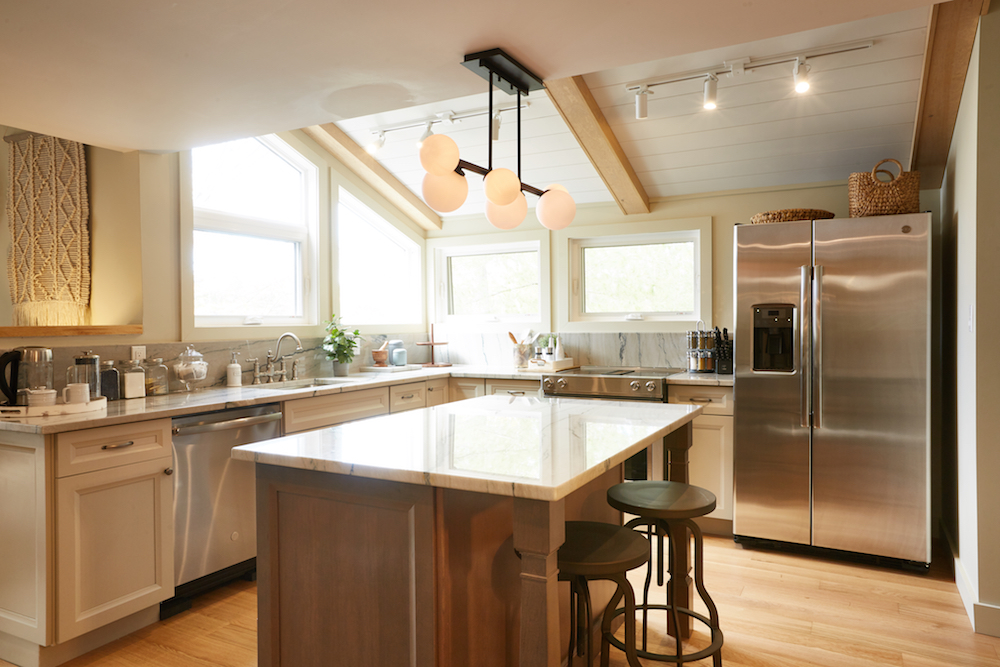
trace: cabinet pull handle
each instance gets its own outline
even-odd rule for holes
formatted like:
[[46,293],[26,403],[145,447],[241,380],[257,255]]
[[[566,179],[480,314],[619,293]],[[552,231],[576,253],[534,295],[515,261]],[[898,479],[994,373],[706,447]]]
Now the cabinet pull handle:
[[111,445],[106,445],[102,446],[101,450],[109,450],[120,449],[128,447],[134,445],[134,441],[128,441],[123,443]]
[[404,395],[399,398],[403,399],[410,399],[414,398],[414,394],[410,394],[408,395]]
[[518,391],[508,390],[507,394],[515,396],[524,396],[526,392],[522,391]]
[[174,471],[173,468],[167,468],[164,470],[164,474],[168,476],[172,475]]
[[688,399],[690,402],[695,403],[711,403],[713,399],[709,398],[703,398],[693,397]]

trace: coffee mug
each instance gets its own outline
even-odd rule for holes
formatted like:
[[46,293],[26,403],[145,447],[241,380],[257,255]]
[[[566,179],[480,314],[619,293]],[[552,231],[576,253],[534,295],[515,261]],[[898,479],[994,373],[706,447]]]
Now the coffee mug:
[[26,401],[28,406],[54,406],[56,403],[56,390],[41,388],[39,389],[28,389],[24,390],[26,395]]
[[71,383],[62,389],[62,395],[64,403],[69,404],[73,404],[88,403],[90,399],[90,388],[88,383]]

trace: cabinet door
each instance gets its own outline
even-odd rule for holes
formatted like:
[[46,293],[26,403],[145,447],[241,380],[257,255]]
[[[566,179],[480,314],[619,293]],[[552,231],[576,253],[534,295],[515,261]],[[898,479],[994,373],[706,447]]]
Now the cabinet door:
[[510,380],[496,379],[492,380],[488,379],[486,382],[485,391],[486,395],[500,395],[523,396],[537,394],[540,388],[540,380]]
[[455,401],[478,397],[485,395],[485,380],[480,378],[459,378],[451,377],[449,384],[449,393],[451,401]]
[[56,519],[57,643],[61,643],[170,598],[173,594],[173,492],[172,457],[158,459],[61,478],[56,481],[57,515]]
[[426,383],[426,406],[430,407],[443,404],[449,402],[449,378],[442,378],[435,380],[428,380]]
[[710,490],[717,497],[717,508],[708,516],[712,518],[732,520],[733,516],[732,500],[733,492],[733,417],[704,415],[698,417],[692,422],[693,430],[693,440],[689,455],[689,475],[691,484]]
[[425,382],[415,382],[390,387],[390,413],[395,413],[425,407],[426,403],[426,386]]

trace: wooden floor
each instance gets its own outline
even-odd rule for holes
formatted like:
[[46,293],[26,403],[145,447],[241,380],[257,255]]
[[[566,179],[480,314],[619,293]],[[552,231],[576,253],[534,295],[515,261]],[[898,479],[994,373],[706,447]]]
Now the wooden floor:
[[[717,604],[725,637],[724,664],[731,667],[870,667],[888,665],[902,667],[1000,667],[1000,639],[973,633],[942,553],[927,576],[883,568],[759,550],[742,549],[727,538],[706,537],[706,584]],[[142,630],[66,664],[66,667],[256,667],[256,588],[254,583],[239,581],[197,598],[193,609]],[[612,666],[626,666],[623,655],[612,649]],[[710,659],[693,664],[710,665]],[[1,659],[0,667],[11,667]]]

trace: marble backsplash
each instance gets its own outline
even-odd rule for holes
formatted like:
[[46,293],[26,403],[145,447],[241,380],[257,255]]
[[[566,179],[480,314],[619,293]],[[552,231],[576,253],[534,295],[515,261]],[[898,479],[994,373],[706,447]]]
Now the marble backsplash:
[[[663,367],[683,368],[686,357],[686,339],[683,333],[626,334],[604,333],[560,334],[566,354],[581,364],[592,365]],[[435,349],[435,361],[458,364],[509,366],[513,365],[513,346],[506,334],[440,334],[435,337],[449,342]],[[252,359],[257,358],[263,366],[268,350],[274,350],[275,339],[205,342],[193,343],[192,347],[202,354],[209,366],[207,379],[192,385],[196,388],[225,385],[226,366],[230,361],[232,351],[238,352],[238,360],[243,368],[243,385],[252,383]],[[429,339],[426,333],[415,334],[378,334],[365,336],[351,365],[351,372],[359,372],[363,366],[372,366],[371,350],[380,347],[385,340],[402,339],[410,365],[430,362],[429,347],[416,345]],[[328,377],[333,374],[332,362],[326,359],[321,337],[302,339],[303,351],[294,358],[300,359],[300,377]],[[146,358],[162,358],[169,371],[171,393],[182,389],[171,368],[188,345],[184,343],[146,344]],[[65,385],[65,370],[82,351],[78,346],[68,345],[53,348],[54,385],[57,390]],[[105,360],[123,361],[130,358],[130,345],[108,345],[88,348]],[[286,355],[294,349],[293,341],[285,340],[280,351]],[[291,377],[291,359],[287,361],[288,376]]]

